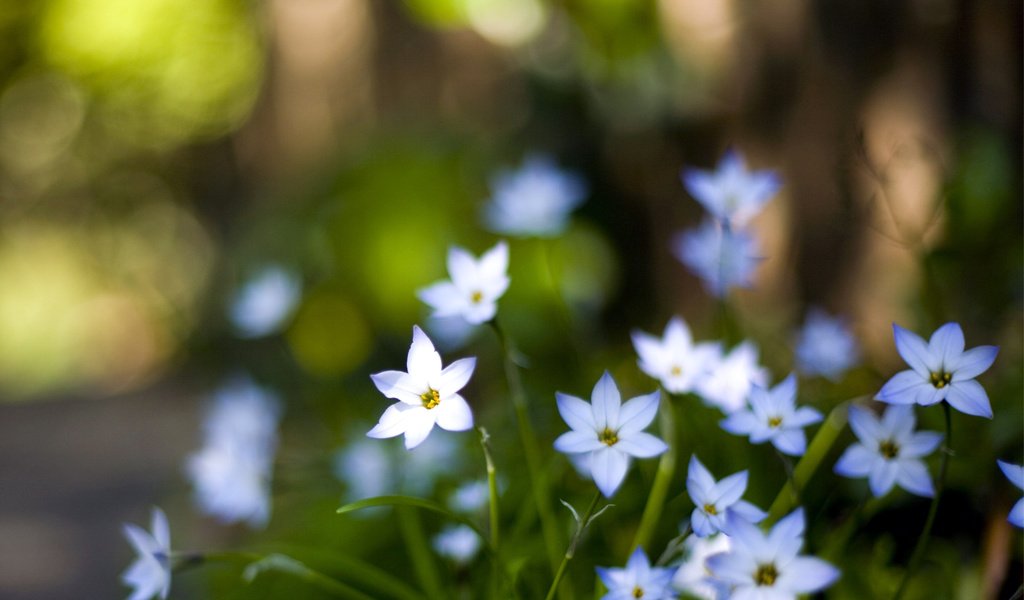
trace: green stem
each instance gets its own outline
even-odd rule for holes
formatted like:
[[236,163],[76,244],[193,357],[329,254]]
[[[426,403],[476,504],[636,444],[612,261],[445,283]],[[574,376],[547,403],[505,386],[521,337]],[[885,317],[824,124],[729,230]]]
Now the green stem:
[[481,437],[481,446],[483,450],[486,466],[489,495],[489,511],[491,542],[492,547],[496,552],[498,547],[500,538],[499,509],[499,500],[497,486],[496,470],[490,450],[489,440],[491,440],[486,428],[480,427],[479,430]]
[[597,491],[579,523],[577,529],[572,538],[554,575],[553,581],[544,600],[552,600],[555,595],[566,570],[568,564],[575,554],[576,547],[593,514],[601,495],[600,491]]
[[926,519],[924,527],[915,547],[901,582],[892,600],[899,600],[908,586],[910,580],[917,569],[926,551],[932,528],[936,517],[939,504],[944,488],[949,459],[951,453],[952,439],[951,411],[948,402],[943,402],[945,426],[945,437],[941,451],[942,455],[936,489]]
[[546,475],[541,467],[541,461],[538,452],[538,444],[530,422],[527,408],[525,389],[520,378],[518,368],[513,359],[513,352],[509,340],[496,320],[490,322],[503,348],[505,372],[513,405],[534,501],[541,524],[542,533],[551,567],[553,571],[559,563],[558,530],[554,514],[547,500],[550,496]]
[[673,407],[670,401],[667,407],[660,411],[662,437],[670,445],[660,458],[655,478],[631,548],[630,553],[638,547],[642,547],[647,545],[659,521],[675,469],[677,454],[673,417]]
[[830,412],[825,421],[816,433],[804,455],[793,470],[793,475],[782,488],[769,508],[769,513],[763,525],[769,526],[788,513],[795,507],[798,497],[798,490],[805,488],[810,479],[831,448],[837,438],[845,426],[847,418],[847,401],[838,405]]
[[420,517],[415,508],[403,506],[395,506],[399,526],[412,563],[413,569],[422,588],[428,597],[438,599],[445,597],[437,571],[436,565],[432,557]]

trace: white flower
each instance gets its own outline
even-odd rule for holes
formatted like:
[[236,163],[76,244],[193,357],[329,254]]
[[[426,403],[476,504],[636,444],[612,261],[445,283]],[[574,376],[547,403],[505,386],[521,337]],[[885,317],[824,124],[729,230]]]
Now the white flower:
[[721,221],[741,226],[758,213],[766,202],[777,192],[781,185],[778,175],[772,171],[747,171],[742,156],[734,150],[728,150],[720,161],[716,171],[712,172],[694,169],[685,169],[682,175],[683,183],[689,192],[708,212]]
[[705,563],[707,558],[716,554],[727,552],[731,549],[731,542],[729,536],[723,533],[719,533],[705,538],[694,535],[689,536],[683,541],[685,560],[678,567],[672,578],[672,584],[674,588],[702,600],[716,600],[723,597],[727,594],[728,587],[710,577],[710,572]]
[[709,374],[697,382],[697,392],[706,402],[728,414],[736,411],[744,407],[753,385],[764,386],[768,384],[768,373],[766,369],[758,365],[758,349],[752,342],[746,341],[737,346],[726,355],[711,361]]
[[877,400],[893,404],[917,404],[928,406],[945,400],[954,408],[966,414],[992,418],[992,410],[987,394],[975,378],[989,368],[995,360],[999,348],[993,346],[980,346],[966,351],[963,333],[959,324],[951,322],[945,324],[933,333],[928,343],[915,334],[894,324],[894,336],[898,352],[911,368],[896,374],[885,384],[876,397]]
[[454,510],[465,513],[471,513],[479,510],[488,504],[490,496],[488,482],[483,480],[478,480],[466,483],[457,488],[452,494],[449,499],[449,506]]
[[439,555],[450,559],[460,565],[465,565],[477,554],[481,546],[481,541],[477,533],[464,524],[447,528],[433,538],[433,546]]
[[591,475],[600,491],[608,498],[613,495],[625,477],[631,457],[650,458],[663,453],[668,447],[663,441],[643,431],[656,416],[660,397],[659,392],[637,397],[622,403],[620,394],[610,374],[606,371],[592,390],[592,404],[571,395],[556,393],[557,406],[562,417],[572,430],[559,436],[554,443],[555,449],[568,454],[588,453]]
[[652,567],[647,556],[639,546],[633,553],[623,569],[597,567],[596,571],[609,592],[603,596],[601,600],[633,600],[640,598],[647,600],[672,600],[678,597],[671,585],[673,569]]
[[765,518],[766,514],[754,505],[741,499],[747,485],[748,471],[741,471],[716,482],[711,474],[694,454],[689,463],[686,483],[687,491],[695,507],[691,517],[691,525],[695,534],[703,538],[724,530],[729,522],[737,518],[756,523]]
[[219,390],[204,420],[205,439],[204,448],[187,459],[186,471],[195,486],[195,499],[202,511],[226,523],[245,521],[252,527],[263,527],[270,515],[270,483],[277,440],[277,426],[280,414],[280,404],[276,397],[246,378],[238,378]]
[[468,251],[453,245],[448,252],[448,270],[451,280],[440,281],[418,291],[417,296],[434,310],[432,316],[438,318],[460,316],[471,324],[485,323],[495,316],[497,308],[496,302],[505,292],[509,284],[507,273],[508,263],[508,245],[504,242],[500,242],[477,260]]
[[900,406],[894,405],[887,408],[880,420],[869,409],[853,406],[849,408],[849,425],[859,440],[845,451],[833,469],[839,475],[855,478],[868,477],[870,488],[874,496],[880,497],[886,494],[897,484],[908,492],[926,497],[933,497],[934,491],[933,484],[926,466],[921,458],[933,452],[942,440],[942,434],[930,431],[914,432],[915,418],[912,406]]
[[639,366],[646,374],[659,380],[668,392],[675,394],[686,393],[692,391],[700,379],[705,376],[720,354],[719,344],[706,342],[694,345],[689,329],[684,320],[678,317],[673,317],[668,324],[661,339],[640,331],[634,331],[632,335],[633,344],[639,357]]
[[[1024,491],[1024,466],[1017,465],[999,460],[997,460],[998,465],[1004,474],[1011,483]],[[1007,520],[1012,524],[1020,528],[1024,528],[1024,498],[1022,498],[1012,507]]]
[[732,287],[748,288],[752,285],[754,272],[762,259],[758,253],[757,244],[753,236],[743,231],[722,227],[719,223],[707,220],[698,229],[685,231],[677,236],[673,242],[673,254],[693,272],[702,279],[708,292],[716,297],[724,297]]
[[165,599],[168,595],[171,581],[170,544],[169,526],[165,514],[158,508],[154,508],[152,513],[151,534],[133,524],[124,524],[123,529],[125,535],[138,555],[135,561],[122,575],[122,581],[134,589],[128,600],[145,600],[158,596]]
[[721,422],[721,426],[728,432],[739,435],[749,435],[751,443],[757,444],[769,441],[781,452],[794,456],[801,456],[806,448],[806,437],[802,428],[822,420],[821,412],[809,407],[796,408],[795,403],[797,384],[795,375],[791,374],[786,379],[770,390],[754,386],[750,398],[750,409],[734,412]]
[[802,507],[780,520],[766,535],[754,525],[738,519],[731,529],[732,549],[728,552],[711,556],[705,562],[715,579],[732,588],[730,598],[737,600],[796,600],[798,595],[817,592],[832,585],[839,576],[839,571],[832,565],[818,558],[797,555],[803,543],[804,513]]
[[797,340],[796,356],[799,369],[803,372],[812,375],[821,375],[834,381],[860,360],[857,344],[848,327],[842,319],[832,318],[822,311],[814,308],[809,314]]
[[244,285],[233,301],[229,313],[230,318],[236,329],[242,337],[251,338],[260,337],[274,332],[291,315],[300,297],[300,284],[297,277],[280,267],[268,267],[261,271]]
[[385,371],[371,375],[374,384],[386,397],[399,400],[386,409],[376,426],[367,433],[368,437],[387,438],[404,434],[406,449],[412,449],[425,440],[435,425],[450,431],[465,431],[473,426],[473,418],[469,405],[457,392],[467,384],[475,366],[475,358],[460,359],[443,369],[441,359],[430,340],[418,326],[414,326],[412,343],[407,358],[407,372],[395,371]]
[[515,172],[503,171],[493,178],[491,183],[492,195],[484,214],[488,227],[494,231],[508,235],[550,237],[560,234],[566,227],[570,213],[582,202],[586,194],[586,184],[580,177],[559,169],[548,156],[531,156],[526,159],[522,168]]

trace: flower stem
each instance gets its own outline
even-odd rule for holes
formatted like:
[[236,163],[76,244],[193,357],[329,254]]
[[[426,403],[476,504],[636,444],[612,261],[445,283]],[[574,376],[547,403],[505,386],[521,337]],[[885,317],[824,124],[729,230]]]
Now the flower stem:
[[416,576],[427,597],[437,599],[445,597],[437,571],[435,563],[432,559],[425,533],[418,513],[415,508],[404,506],[396,506],[395,509],[398,522]]
[[541,465],[537,441],[530,422],[527,408],[525,392],[517,366],[513,359],[513,351],[509,340],[495,318],[490,323],[501,344],[503,350],[505,371],[507,382],[511,396],[526,465],[533,495],[551,568],[554,570],[559,561],[559,553],[557,540],[558,532],[554,514],[547,500],[550,496],[546,475]]
[[936,483],[936,489],[926,519],[925,524],[912,554],[906,570],[899,586],[892,600],[899,600],[908,586],[909,582],[924,556],[936,516],[938,507],[944,488],[949,459],[951,454],[952,438],[951,412],[948,402],[943,402],[945,429],[945,436],[943,446],[941,450],[942,455],[938,479]]
[[668,444],[668,449],[662,454],[658,464],[656,475],[639,525],[634,538],[630,553],[638,547],[642,547],[647,545],[659,521],[675,469],[677,454],[677,447],[675,436],[672,404],[669,402],[667,407],[660,411],[662,437]]
[[500,538],[499,509],[499,501],[496,477],[496,469],[490,452],[489,435],[485,428],[481,427],[479,429],[481,437],[480,442],[483,450],[486,466],[489,495],[489,511],[491,543],[492,548],[496,552],[498,547]]
[[557,590],[566,570],[568,564],[575,554],[576,547],[593,514],[601,495],[600,491],[597,491],[579,523],[577,529],[572,538],[554,575],[552,583],[546,595],[545,600],[552,600],[555,596]]

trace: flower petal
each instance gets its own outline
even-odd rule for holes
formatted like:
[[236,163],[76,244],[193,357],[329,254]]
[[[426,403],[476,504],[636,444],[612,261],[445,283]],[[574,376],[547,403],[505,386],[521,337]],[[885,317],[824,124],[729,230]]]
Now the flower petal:
[[921,496],[930,498],[934,496],[935,491],[927,468],[923,462],[919,460],[901,460],[896,462],[897,466],[897,472],[896,481],[899,486],[911,493]]
[[891,490],[896,481],[897,475],[897,466],[891,461],[880,461],[875,463],[873,468],[869,476],[869,486],[874,496],[879,497],[883,496]]
[[638,356],[638,364],[642,371],[653,378],[661,378],[668,367],[668,358],[659,339],[647,333],[637,330],[631,334],[633,344]]
[[994,346],[979,346],[967,351],[963,353],[955,363],[946,367],[952,370],[954,382],[971,379],[976,377],[987,370],[993,363],[999,351],[998,347]]
[[413,326],[413,341],[410,347],[407,360],[407,370],[410,375],[424,381],[430,381],[436,378],[441,372],[441,359],[427,335],[418,326]]
[[988,397],[983,387],[976,380],[968,380],[953,383],[949,385],[946,400],[952,407],[968,415],[985,417],[991,419],[993,415]]
[[817,558],[804,556],[793,559],[780,574],[775,584],[777,588],[786,590],[795,594],[803,594],[816,592],[830,586],[838,579],[840,572],[837,568],[825,561]]
[[941,442],[944,436],[941,433],[929,431],[920,431],[912,434],[900,442],[900,458],[909,458],[914,459],[926,456],[934,451]]
[[152,508],[151,525],[152,536],[157,545],[158,549],[166,553],[170,548],[170,535],[168,521],[164,512],[158,507]]
[[1018,488],[1024,489],[1024,466],[1018,465],[997,459],[997,463],[1000,469],[1009,481]]
[[414,407],[400,402],[391,405],[384,412],[380,418],[378,424],[371,429],[366,435],[372,438],[388,438],[403,434],[408,426],[409,419],[413,416],[409,411],[422,410],[427,410],[422,406]]
[[437,389],[443,398],[455,393],[462,389],[468,382],[475,368],[476,358],[470,357],[468,358],[460,359],[453,362],[441,372],[437,385]]
[[621,484],[626,474],[629,464],[629,456],[612,448],[607,448],[595,451],[591,455],[591,472],[595,483],[604,496],[610,498]]
[[914,404],[917,394],[923,389],[933,389],[920,373],[914,370],[906,370],[898,373],[887,381],[875,397],[876,400],[892,404]]
[[748,480],[748,471],[742,471],[726,477],[719,481],[715,487],[716,497],[712,498],[712,502],[722,509],[729,507],[741,498],[747,486]]
[[727,418],[720,421],[720,426],[726,431],[738,435],[748,435],[760,428],[760,423],[756,418],[752,412],[743,410],[730,414]]
[[123,533],[135,550],[141,556],[150,556],[159,551],[160,547],[152,535],[137,525],[129,523],[123,524]]
[[556,402],[558,410],[564,421],[568,424],[571,429],[596,433],[598,428],[594,420],[594,415],[590,404],[579,398],[558,392],[556,392]]
[[878,457],[877,454],[869,450],[863,445],[859,443],[855,443],[846,449],[832,470],[837,474],[845,477],[854,478],[860,478],[867,477],[871,471],[872,466]]
[[599,440],[596,434],[592,431],[572,430],[561,435],[555,440],[554,445],[555,449],[561,452],[569,454],[595,451],[606,447],[604,443]]
[[792,428],[786,428],[779,431],[771,440],[773,445],[782,453],[793,456],[802,456],[806,449],[806,436],[802,429]]
[[503,239],[482,255],[479,261],[479,273],[481,277],[486,280],[499,280],[507,274],[509,259],[508,245]]
[[608,371],[606,370],[595,386],[592,392],[592,409],[594,416],[594,421],[598,429],[606,427],[617,428],[621,403],[621,397],[614,381]]
[[443,429],[450,431],[464,431],[470,429],[473,425],[473,418],[471,410],[468,404],[460,394],[455,394],[443,399],[433,410],[436,424]]
[[819,422],[823,420],[823,415],[817,410],[807,406],[798,408],[786,421],[787,428],[801,428]]
[[433,309],[433,316],[441,317],[457,315],[464,310],[466,303],[466,296],[456,286],[449,281],[441,281],[421,289],[416,292],[417,297]]
[[1024,528],[1024,499],[1021,499],[1012,507],[1007,520],[1012,524],[1020,528]]
[[451,246],[448,253],[447,262],[448,271],[452,281],[458,288],[464,291],[468,290],[475,284],[478,279],[478,271],[477,262],[473,255],[461,247],[455,246]]
[[715,533],[717,530],[711,522],[707,514],[699,507],[693,510],[691,516],[690,524],[694,534],[700,537],[706,537]]
[[939,362],[937,366],[949,369],[960,359],[965,344],[963,332],[959,324],[950,321],[942,326],[932,334],[928,348],[930,356],[938,358]]
[[668,445],[665,442],[651,434],[644,432],[638,432],[623,436],[620,431],[620,437],[618,442],[614,445],[614,449],[618,450],[632,456],[639,458],[649,458],[660,455],[668,449]]
[[393,370],[372,374],[371,379],[379,391],[386,397],[398,400],[408,405],[417,406],[422,404],[421,394],[426,391],[424,382],[420,381],[404,372]]
[[894,323],[893,328],[896,347],[899,354],[909,366],[923,378],[927,378],[932,371],[939,367],[939,356],[933,356],[929,349],[929,345],[920,337],[914,333],[901,327]]
[[435,424],[435,419],[426,408],[421,407],[411,409],[407,412],[411,413],[406,422],[404,444],[407,450],[412,450],[424,441],[432,430]]
[[767,513],[754,505],[746,501],[740,500],[731,505],[727,510],[736,517],[752,523],[758,523],[767,517]]
[[660,400],[660,390],[653,393],[633,398],[621,405],[617,424],[620,434],[629,435],[642,430],[650,424],[657,414]]
[[686,483],[687,490],[692,502],[698,506],[702,506],[711,499],[711,495],[716,482],[711,474],[698,459],[696,455],[692,455],[688,467]]
[[850,405],[848,412],[849,417],[848,422],[850,427],[859,440],[866,443],[877,442],[884,438],[884,434],[880,423],[874,412],[866,408],[855,405]]

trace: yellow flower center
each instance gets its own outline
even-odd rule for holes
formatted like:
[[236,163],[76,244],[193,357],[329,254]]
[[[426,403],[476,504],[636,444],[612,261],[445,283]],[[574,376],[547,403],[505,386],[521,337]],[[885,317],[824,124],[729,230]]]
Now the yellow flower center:
[[936,372],[932,372],[930,375],[930,383],[937,389],[941,389],[950,384],[951,382],[952,374],[941,370]]
[[714,504],[706,503],[703,508],[706,514],[714,516],[718,514],[717,508]]
[[477,290],[471,294],[471,303],[477,304],[481,302],[483,298],[483,295],[481,291]]
[[898,456],[900,448],[893,440],[885,440],[879,443],[879,452],[885,459],[893,459]]
[[768,564],[760,565],[754,576],[754,581],[759,586],[772,586],[779,575],[773,562]]
[[670,374],[673,376],[677,376],[681,375],[682,372],[682,368],[678,365],[673,365],[670,370]]
[[614,431],[607,427],[599,434],[598,438],[601,442],[609,446],[612,446],[618,442],[617,432]]
[[439,393],[436,389],[430,388],[427,392],[423,393],[420,397],[423,403],[423,406],[428,409],[432,409],[439,405],[440,402]]
[[643,597],[644,593],[643,589],[639,586],[635,586],[632,591],[632,594],[633,598],[637,598],[638,599]]
[[782,418],[778,416],[773,416],[768,419],[768,424],[770,428],[775,428],[779,427],[782,423]]

